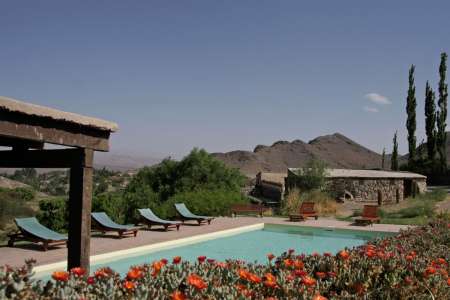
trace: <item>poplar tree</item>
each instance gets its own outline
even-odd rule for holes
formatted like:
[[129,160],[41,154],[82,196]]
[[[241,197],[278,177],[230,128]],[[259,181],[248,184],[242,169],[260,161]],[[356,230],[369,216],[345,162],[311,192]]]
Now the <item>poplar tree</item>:
[[447,106],[448,90],[448,86],[446,82],[447,57],[447,53],[441,53],[441,60],[439,70],[439,75],[440,77],[438,91],[439,89],[439,95],[438,104],[439,110],[437,114],[437,137],[436,139],[437,149],[439,156],[439,165],[443,173],[447,170],[446,144],[446,132]]
[[385,158],[386,154],[385,152],[385,148],[383,148],[382,155],[381,165],[381,169],[384,170],[385,166]]
[[391,159],[391,170],[396,171],[399,169],[398,166],[398,147],[397,136],[397,132],[395,132],[393,140],[393,147]]
[[425,99],[425,122],[427,141],[428,160],[431,162],[434,162],[436,154],[436,115],[435,98],[435,94],[430,86],[428,80],[426,84]]
[[415,94],[415,87],[414,78],[415,66],[411,65],[409,72],[409,84],[407,96],[406,106],[407,118],[406,125],[408,133],[408,138],[407,136],[408,142],[409,152],[408,163],[409,167],[412,167],[416,159],[416,134],[415,136],[416,128],[416,108],[417,106]]

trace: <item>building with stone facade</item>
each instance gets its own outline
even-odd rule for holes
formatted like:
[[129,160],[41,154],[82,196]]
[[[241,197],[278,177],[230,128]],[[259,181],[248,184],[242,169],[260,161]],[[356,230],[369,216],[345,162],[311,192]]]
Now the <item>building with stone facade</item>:
[[[398,203],[402,201],[406,198],[426,191],[427,187],[426,182],[426,176],[409,172],[398,172],[378,170],[327,169],[325,190],[337,199],[342,201],[349,200],[369,204],[376,204],[380,205]],[[289,168],[286,173],[258,173],[256,179],[255,190],[256,194],[266,199],[270,199],[274,201],[281,201],[290,190],[296,187],[299,169],[293,168]]]
[[[363,170],[341,169],[327,169],[325,190],[337,199],[344,200],[353,200],[357,202],[369,203],[378,205],[399,203],[408,197],[414,196],[417,194],[425,192],[427,188],[426,181],[426,176],[417,173],[377,170]],[[285,181],[285,192],[294,187],[298,177],[298,169],[289,167]]]

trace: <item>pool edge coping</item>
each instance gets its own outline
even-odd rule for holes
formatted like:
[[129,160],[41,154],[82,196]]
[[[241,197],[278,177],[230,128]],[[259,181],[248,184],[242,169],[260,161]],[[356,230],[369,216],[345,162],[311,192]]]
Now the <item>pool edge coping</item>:
[[[150,253],[160,251],[169,248],[177,247],[201,242],[222,237],[263,229],[265,224],[264,222],[250,225],[241,227],[223,230],[177,239],[136,247],[129,249],[120,250],[94,255],[90,257],[90,264],[105,263],[109,261],[129,255],[135,256],[145,252]],[[66,269],[67,264],[67,260],[37,266],[33,268],[35,276],[44,275],[50,272],[62,269]]]

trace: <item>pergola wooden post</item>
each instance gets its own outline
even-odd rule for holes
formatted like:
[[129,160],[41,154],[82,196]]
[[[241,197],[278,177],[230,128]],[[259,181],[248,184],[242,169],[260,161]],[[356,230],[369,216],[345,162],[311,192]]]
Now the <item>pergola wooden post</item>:
[[[0,167],[7,168],[70,168],[69,217],[68,248],[68,269],[75,267],[82,267],[89,270],[90,247],[91,209],[93,182],[93,163],[94,151],[109,151],[109,134],[119,129],[115,123],[56,110],[0,96],[0,146],[12,148],[8,150],[0,151]],[[44,149],[45,143],[67,146],[72,148],[56,149]]]

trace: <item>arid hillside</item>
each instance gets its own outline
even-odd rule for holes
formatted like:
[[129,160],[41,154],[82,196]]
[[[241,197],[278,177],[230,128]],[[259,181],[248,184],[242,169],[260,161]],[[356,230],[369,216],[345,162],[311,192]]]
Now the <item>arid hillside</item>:
[[315,157],[324,161],[331,167],[338,168],[358,168],[362,169],[377,168],[381,167],[381,155],[361,145],[339,133],[318,137],[306,143],[300,140],[295,140],[291,142],[285,141],[279,141],[270,146],[259,145],[255,147],[254,152],[246,151],[233,151],[225,153],[214,153],[213,155],[224,162],[229,166],[238,168],[245,174],[251,177],[260,171],[269,172],[283,172],[289,167],[301,167],[305,165],[307,161]]

